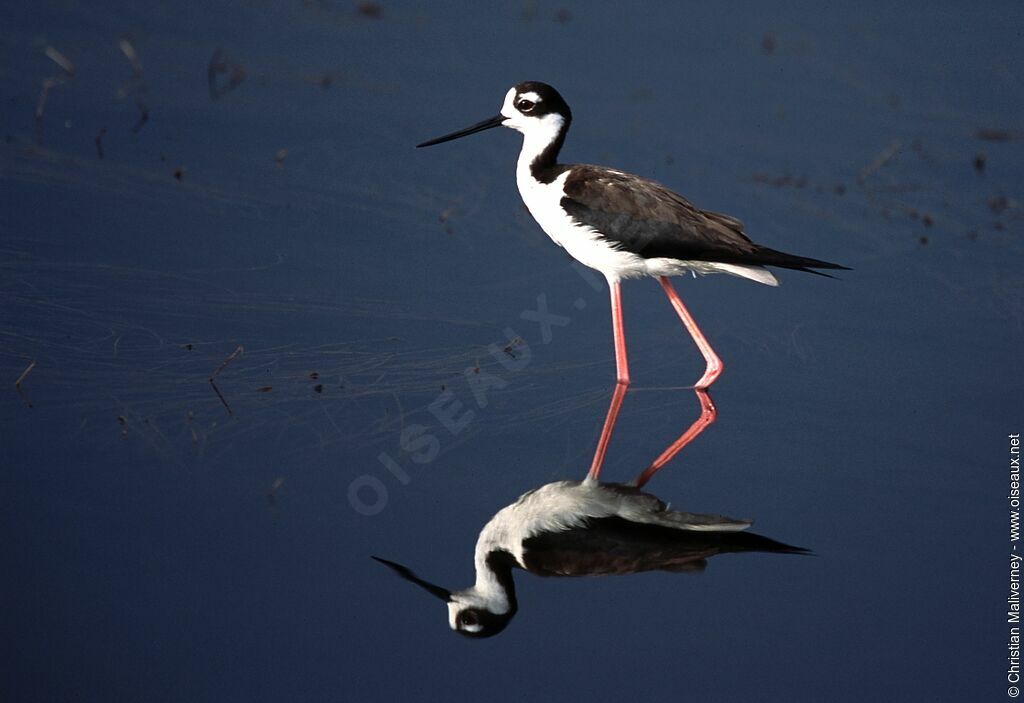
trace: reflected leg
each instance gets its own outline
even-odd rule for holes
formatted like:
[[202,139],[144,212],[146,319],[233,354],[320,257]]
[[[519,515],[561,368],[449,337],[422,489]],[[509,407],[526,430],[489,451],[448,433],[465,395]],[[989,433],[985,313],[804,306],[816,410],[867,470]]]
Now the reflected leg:
[[659,281],[673,307],[698,347],[706,361],[706,371],[693,387],[697,389],[706,389],[715,381],[722,372],[724,368],[723,364],[701,332],[693,318],[675,291],[667,277],[661,276]]
[[590,470],[587,475],[588,480],[598,480],[603,462],[614,426],[624,397],[630,382],[628,367],[621,306],[621,290],[619,281],[609,281],[614,342],[616,361],[616,382],[609,408]]
[[653,475],[673,458],[688,444],[704,431],[717,417],[717,410],[707,391],[702,389],[694,389],[701,406],[701,413],[697,420],[674,442],[641,473],[634,481],[634,486],[641,487],[651,479]]

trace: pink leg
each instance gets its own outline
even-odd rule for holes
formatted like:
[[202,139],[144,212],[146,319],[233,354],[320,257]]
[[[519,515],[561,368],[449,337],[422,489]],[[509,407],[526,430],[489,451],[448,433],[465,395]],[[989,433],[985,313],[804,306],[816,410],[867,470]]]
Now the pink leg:
[[694,389],[701,406],[701,414],[697,420],[635,479],[634,485],[641,487],[651,479],[653,475],[673,458],[688,444],[692,441],[710,425],[714,422],[717,416],[717,411],[707,391],[700,389]]
[[723,364],[699,329],[696,323],[675,291],[668,278],[663,276],[658,279],[670,302],[706,360],[706,371],[699,381],[695,384],[694,389],[706,389],[715,381],[722,372],[724,368]]
[[610,291],[613,331],[617,370],[616,383],[607,415],[587,478],[593,480],[598,480],[603,462],[617,417],[630,381],[622,316],[620,282],[610,282]]

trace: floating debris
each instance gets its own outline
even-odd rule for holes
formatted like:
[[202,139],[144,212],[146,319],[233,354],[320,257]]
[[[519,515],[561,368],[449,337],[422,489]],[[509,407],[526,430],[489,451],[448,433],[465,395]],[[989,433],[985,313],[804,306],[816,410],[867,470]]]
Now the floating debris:
[[1012,205],[1009,199],[1003,195],[997,195],[988,199],[987,204],[991,211],[996,214],[1000,214],[1012,206]]
[[42,122],[49,93],[52,88],[62,84],[75,76],[75,68],[72,62],[54,47],[47,45],[44,50],[45,55],[58,65],[63,74],[49,77],[43,80],[35,112],[36,132],[36,142],[42,144]]
[[284,161],[288,154],[288,150],[283,148],[278,150],[275,154],[275,162],[278,167],[283,167]]
[[[218,48],[214,53],[208,65],[208,81],[210,97],[215,100],[222,97],[236,88],[244,81],[246,74],[244,67],[238,62],[224,57],[222,49]],[[222,81],[218,79],[222,76],[227,77]]]
[[916,139],[911,142],[911,150],[915,153],[924,161],[931,162],[932,158],[928,151],[925,148],[922,141]]
[[1018,136],[1008,130],[1003,129],[985,128],[980,128],[975,131],[975,137],[980,140],[985,141],[1001,142],[1014,140]]
[[986,155],[982,152],[978,152],[975,156],[973,162],[974,168],[979,174],[984,172],[986,165]]
[[135,49],[127,38],[122,38],[119,42],[119,47],[131,64],[133,71],[136,76],[141,78],[143,71]]
[[382,15],[382,8],[378,3],[369,1],[361,2],[356,6],[356,13],[362,16],[373,19],[380,19]]
[[776,38],[773,33],[769,32],[762,37],[761,48],[762,53],[769,55],[773,53],[777,46]]
[[329,90],[340,77],[334,73],[327,72],[323,73],[319,73],[307,76],[303,78],[304,82],[319,87],[324,90]]
[[144,125],[148,122],[149,116],[149,111],[147,106],[141,99],[137,97],[135,102],[140,112],[140,116],[138,120],[131,130],[134,133],[138,133]]
[[454,234],[454,229],[448,221],[450,218],[458,212],[457,207],[453,206],[447,208],[439,213],[438,220],[444,227],[446,234],[450,235]]
[[230,415],[234,415],[227,401],[217,385],[216,380],[217,376],[236,358],[244,352],[243,346],[239,345],[214,371],[208,379],[216,394]]
[[767,185],[778,188],[789,186],[797,188],[803,188],[807,186],[809,179],[805,176],[793,176],[789,174],[785,174],[778,176],[762,173],[755,173],[752,177],[753,182]]
[[920,212],[914,208],[908,207],[904,208],[909,217],[914,220],[920,220],[924,226],[929,227],[934,224],[934,220],[930,214]]
[[149,108],[141,96],[146,90],[143,75],[143,70],[137,52],[127,37],[119,40],[119,48],[128,60],[132,69],[132,75],[124,85],[118,91],[120,96],[129,96],[133,98],[140,115],[137,121],[130,131],[137,134],[149,120]]
[[19,376],[15,383],[15,387],[19,388],[28,375],[35,367],[37,362],[33,360],[29,365]]
[[107,129],[106,127],[102,127],[97,134],[95,138],[95,144],[98,158],[102,160],[104,157],[104,151],[102,145],[102,140],[106,133]]
[[47,45],[44,50],[45,55],[60,67],[68,77],[73,77],[75,74],[75,68],[73,63],[53,46]]
[[36,138],[38,143],[42,144],[42,121],[49,92],[51,88],[64,82],[63,77],[51,77],[44,80],[41,87],[41,90],[34,115],[37,132]]
[[502,350],[505,354],[514,359],[518,357],[515,356],[515,349],[522,345],[524,342],[522,338],[517,336],[508,343]]
[[858,182],[863,183],[872,175],[888,163],[898,152],[903,146],[902,140],[897,139],[892,141],[889,145],[878,154],[873,161],[863,168],[858,176]]
[[23,372],[19,376],[15,382],[15,389],[18,394],[28,406],[29,408],[33,407],[31,402],[22,389],[22,384],[30,373],[35,367],[37,362],[34,359]]
[[282,477],[277,477],[272,483],[266,492],[267,499],[271,506],[276,505],[276,495],[278,491],[283,485],[286,480]]

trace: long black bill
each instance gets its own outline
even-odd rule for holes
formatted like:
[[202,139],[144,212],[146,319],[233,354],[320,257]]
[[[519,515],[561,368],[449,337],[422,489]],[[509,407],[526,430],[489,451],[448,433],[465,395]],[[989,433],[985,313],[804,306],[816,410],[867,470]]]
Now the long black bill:
[[451,600],[452,592],[448,590],[428,582],[416,576],[411,570],[404,566],[388,560],[376,556],[372,556],[373,559],[387,566],[400,576],[405,579],[420,586],[437,597],[447,602]]
[[418,144],[417,148],[426,147],[449,141],[482,131],[496,127],[501,126],[507,118],[500,114],[496,116],[483,121],[462,130]]

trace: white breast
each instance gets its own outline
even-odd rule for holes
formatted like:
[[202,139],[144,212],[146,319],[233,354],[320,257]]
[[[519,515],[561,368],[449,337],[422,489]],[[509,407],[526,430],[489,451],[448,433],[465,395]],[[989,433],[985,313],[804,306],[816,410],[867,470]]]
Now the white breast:
[[521,159],[517,169],[517,182],[521,196],[530,213],[545,232],[555,243],[562,247],[576,260],[601,272],[610,280],[648,275],[644,258],[629,252],[622,251],[602,238],[599,232],[592,227],[578,224],[561,208],[561,201],[564,196],[564,184],[569,172],[565,172],[552,182],[547,184],[535,180],[530,172],[529,165]]

